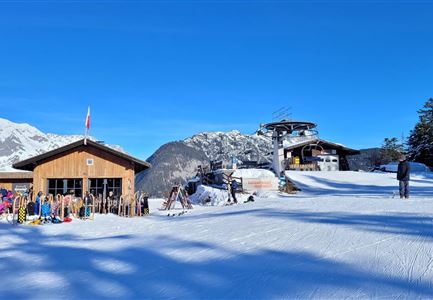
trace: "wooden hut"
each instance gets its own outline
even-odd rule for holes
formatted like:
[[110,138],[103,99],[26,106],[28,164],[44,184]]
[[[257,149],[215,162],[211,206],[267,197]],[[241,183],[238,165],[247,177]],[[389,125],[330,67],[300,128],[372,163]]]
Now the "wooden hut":
[[74,191],[75,196],[82,197],[85,192],[89,191],[97,195],[101,195],[105,196],[111,191],[117,196],[134,194],[135,190],[134,184],[135,180],[135,174],[151,167],[149,163],[138,159],[97,142],[87,139],[83,139],[76,142],[14,164],[14,168],[33,172],[33,187],[35,192],[42,191],[48,194],[64,194]]
[[33,181],[33,173],[31,172],[0,172],[0,188],[4,188],[15,192],[23,192],[29,189]]

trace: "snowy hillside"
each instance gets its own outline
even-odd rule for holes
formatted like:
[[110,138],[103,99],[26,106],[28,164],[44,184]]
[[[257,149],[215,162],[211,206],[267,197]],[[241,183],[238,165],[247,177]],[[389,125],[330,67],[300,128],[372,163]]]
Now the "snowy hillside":
[[75,220],[68,224],[33,226],[12,226],[0,220],[0,255],[2,278],[2,293],[11,299],[48,299],[94,299],[432,299],[433,291],[433,178],[419,176],[413,179],[414,189],[410,200],[393,199],[389,193],[396,187],[396,181],[389,174],[320,172],[298,172],[296,179],[311,187],[296,195],[282,195],[271,193],[256,198],[255,202],[230,206],[198,206],[182,216],[167,217],[167,211],[159,211],[162,200],[150,200],[151,216],[140,218],[123,218],[112,215],[96,215],[95,222]]
[[[50,133],[46,134],[34,127],[28,124],[18,124],[2,118],[0,118],[0,171],[8,171],[13,170],[11,166],[14,163],[43,153],[74,142],[83,138],[81,135],[59,135]],[[124,151],[118,146],[110,146],[119,151]]]
[[196,175],[198,165],[208,165],[208,159],[204,153],[189,146],[181,142],[171,142],[160,147],[147,161],[152,164],[152,168],[146,170],[140,173],[136,177],[136,190],[140,190],[145,192],[152,197],[166,197],[173,185],[177,183],[184,184],[186,183],[186,179]]

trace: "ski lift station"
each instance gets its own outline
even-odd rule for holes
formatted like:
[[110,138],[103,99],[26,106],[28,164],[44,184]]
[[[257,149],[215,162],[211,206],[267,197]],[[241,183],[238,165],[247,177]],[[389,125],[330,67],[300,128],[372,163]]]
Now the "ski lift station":
[[211,162],[210,168],[204,169],[200,166],[198,176],[201,180],[191,182],[191,193],[194,193],[197,185],[202,184],[213,186],[222,186],[227,185],[230,180],[234,178],[240,182],[243,190],[247,191],[268,190],[278,190],[279,186],[279,178],[286,171],[346,171],[351,170],[346,156],[360,154],[360,151],[332,142],[320,139],[316,124],[311,122],[292,121],[282,120],[282,121],[265,124],[260,126],[257,134],[261,135],[272,142],[273,146],[273,150],[272,167],[267,164],[260,166],[257,163],[252,165],[243,163],[238,168],[235,162],[232,162],[232,167],[224,168],[221,160],[218,164]]
[[273,169],[276,175],[278,175],[287,170],[314,171],[345,171],[350,169],[346,156],[360,154],[359,150],[352,149],[340,144],[320,139],[316,124],[311,122],[281,120],[283,121],[264,124],[258,132],[272,138],[273,146]]

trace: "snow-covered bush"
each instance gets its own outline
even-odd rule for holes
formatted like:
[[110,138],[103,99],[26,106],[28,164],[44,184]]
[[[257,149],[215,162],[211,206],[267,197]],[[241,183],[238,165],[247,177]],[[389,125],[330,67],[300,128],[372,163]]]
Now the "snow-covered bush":
[[190,196],[190,201],[194,204],[202,205],[217,206],[222,206],[227,202],[228,198],[228,192],[229,191],[220,189],[214,188],[208,186],[200,185],[197,189],[196,193]]

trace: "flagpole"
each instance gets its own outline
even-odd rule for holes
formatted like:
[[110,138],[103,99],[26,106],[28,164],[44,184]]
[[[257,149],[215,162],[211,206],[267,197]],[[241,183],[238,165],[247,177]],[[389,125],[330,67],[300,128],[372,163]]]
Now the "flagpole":
[[87,145],[87,139],[89,134],[90,126],[90,104],[88,107],[88,110],[85,123],[85,132],[84,145]]
[[84,141],[84,145],[88,144],[87,143],[87,136],[88,132],[87,125],[87,115],[86,117],[85,128]]

